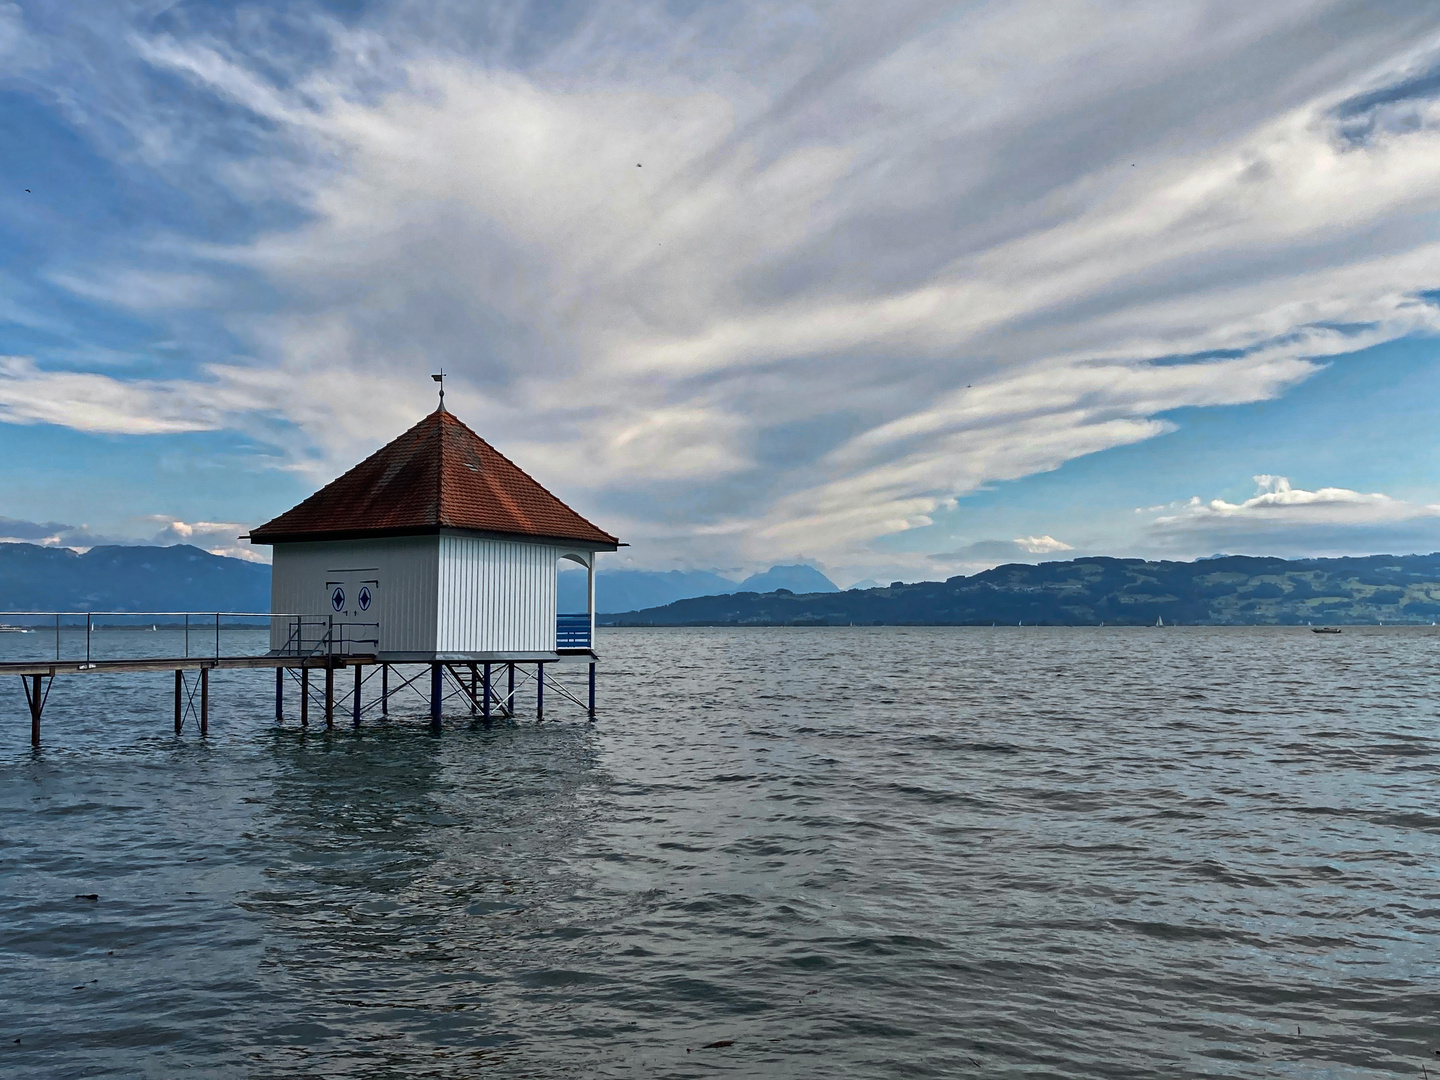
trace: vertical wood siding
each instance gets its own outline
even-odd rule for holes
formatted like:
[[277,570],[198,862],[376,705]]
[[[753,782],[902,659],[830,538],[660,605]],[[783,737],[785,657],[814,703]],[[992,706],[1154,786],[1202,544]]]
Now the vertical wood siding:
[[562,551],[556,546],[442,534],[439,539],[439,597],[438,650],[442,652],[554,651],[556,629],[557,561]]

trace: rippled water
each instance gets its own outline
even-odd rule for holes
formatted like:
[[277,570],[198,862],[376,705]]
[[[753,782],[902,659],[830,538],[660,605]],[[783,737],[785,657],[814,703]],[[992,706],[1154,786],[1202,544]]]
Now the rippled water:
[[18,684],[0,699],[0,1064],[10,1076],[407,1076],[1287,1077],[1416,1076],[1440,1063],[1440,810],[1436,630],[1353,629],[1329,638],[1294,629],[845,629],[606,631],[598,724],[547,695],[555,720],[479,727],[458,714],[436,738],[414,714],[354,731],[275,727],[268,672],[217,674],[210,739],[171,735],[168,675],[83,677],[59,681],[45,715],[45,748],[33,754]]

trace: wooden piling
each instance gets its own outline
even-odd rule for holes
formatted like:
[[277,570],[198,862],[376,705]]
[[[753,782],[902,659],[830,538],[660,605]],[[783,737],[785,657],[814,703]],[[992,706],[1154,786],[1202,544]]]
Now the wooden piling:
[[208,736],[208,727],[209,675],[210,671],[209,667],[200,667],[200,690],[201,694],[200,717],[200,733],[202,737]]
[[178,669],[174,673],[174,731],[177,736],[181,733],[183,724],[183,692],[184,688],[183,671]]
[[355,668],[355,677],[353,701],[353,727],[358,730],[361,725],[362,706],[361,702],[363,681],[362,676],[362,665],[356,663]]
[[275,670],[275,716],[277,724],[283,724],[284,720],[284,681],[287,669],[278,666]]
[[515,672],[515,662],[508,662],[508,695],[506,701],[505,715],[509,718],[514,718]]
[[[31,717],[31,741],[32,747],[38,747],[40,743],[40,723],[44,700],[41,690],[42,676],[33,674],[27,696]],[[25,679],[22,675],[22,686]]]
[[381,712],[382,716],[388,716],[388,671],[389,667],[388,663],[381,663],[382,682],[381,687]]
[[544,692],[544,661],[537,661],[536,665],[537,669],[536,673],[537,687],[537,711],[536,716],[537,720],[543,720]]
[[302,728],[308,727],[308,718],[310,699],[310,669],[304,666],[302,661],[301,676],[301,687],[302,691],[300,720]]
[[324,708],[325,722],[327,730],[333,729],[334,723],[334,664],[327,660],[325,668],[325,695]]
[[484,664],[483,681],[483,719],[488,724],[491,719],[491,664]]
[[438,662],[433,662],[431,666],[431,697],[430,710],[431,730],[438,733],[441,729],[443,678],[443,666]]
[[588,719],[594,721],[596,714],[596,665],[593,661],[589,664],[588,683]]
[[479,681],[478,664],[472,661],[468,665],[470,673],[470,685],[469,689],[470,705],[470,712],[471,716],[477,715],[478,709],[478,685]]

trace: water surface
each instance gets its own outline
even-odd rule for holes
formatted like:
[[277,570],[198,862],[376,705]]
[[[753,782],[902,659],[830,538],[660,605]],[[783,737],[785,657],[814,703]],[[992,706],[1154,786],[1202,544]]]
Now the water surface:
[[[1293,629],[835,629],[603,631],[599,722],[547,693],[547,721],[480,726],[458,711],[438,738],[427,733],[418,694],[384,725],[275,727],[270,673],[221,672],[212,679],[211,737],[173,733],[167,674],[70,677],[57,682],[44,718],[44,748],[33,753],[18,679],[0,697],[0,1066],[13,1076],[405,1076],[1304,1077],[1415,1076],[1440,1058],[1440,881],[1437,631],[1351,628],[1332,638]],[[0,651],[42,648],[30,635],[5,635]],[[139,635],[116,633],[110,649],[138,648]]]

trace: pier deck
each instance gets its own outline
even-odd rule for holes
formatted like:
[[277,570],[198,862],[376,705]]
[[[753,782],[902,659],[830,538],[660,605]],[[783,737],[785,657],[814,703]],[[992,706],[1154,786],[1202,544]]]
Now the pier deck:
[[0,662],[0,676],[18,675],[22,676],[37,675],[50,677],[67,674],[214,670],[223,669],[312,668],[342,668],[359,665],[372,665],[378,662],[376,654],[354,654],[343,656],[324,655],[304,657],[277,655],[226,657],[194,657],[93,660],[36,660]]

